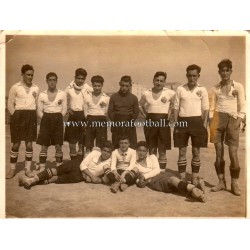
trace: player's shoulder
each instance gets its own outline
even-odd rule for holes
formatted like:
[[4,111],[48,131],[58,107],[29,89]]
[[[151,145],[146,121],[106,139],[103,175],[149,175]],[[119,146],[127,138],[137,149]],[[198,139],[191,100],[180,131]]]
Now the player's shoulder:
[[108,98],[110,97],[104,92],[102,92],[102,96]]
[[234,80],[233,81],[232,85],[235,87],[239,87],[243,86],[243,84]]
[[128,149],[128,153],[132,153],[132,154],[136,153],[136,150],[133,149],[129,147]]

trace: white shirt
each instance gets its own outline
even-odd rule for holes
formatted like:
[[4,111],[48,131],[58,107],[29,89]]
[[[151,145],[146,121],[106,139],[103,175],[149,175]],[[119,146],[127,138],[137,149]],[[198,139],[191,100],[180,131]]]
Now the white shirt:
[[[227,113],[235,117],[235,118],[239,117],[243,119],[245,115],[246,111],[245,95],[243,85],[240,83],[233,81],[233,83],[229,92],[227,96],[222,93],[221,90],[221,85],[220,83],[214,86],[211,91],[212,91],[211,102],[210,108],[209,117],[213,117],[214,110],[215,111],[225,113]],[[236,92],[238,94],[233,94]]]
[[[32,83],[31,87],[27,87],[25,83],[23,83],[20,81],[12,86],[9,92],[8,103],[8,109],[11,115],[13,115],[16,109],[17,110],[36,110],[36,103],[38,96],[39,92],[39,88],[37,85],[33,84]],[[28,93],[26,91],[27,89]]]
[[44,91],[39,94],[38,100],[37,111],[38,117],[42,117],[44,112],[47,113],[62,113],[63,117],[66,114],[67,110],[67,102],[66,93],[63,91],[58,89],[58,92],[53,102],[49,101],[48,96],[47,90]]
[[80,90],[76,90],[74,87],[74,81],[70,83],[65,90],[66,96],[67,94],[68,105],[71,110],[76,111],[83,111],[84,107],[84,102],[85,96],[88,92],[93,90],[92,87],[91,87],[86,83],[83,84],[83,88]]
[[136,160],[136,151],[130,148],[128,148],[127,152],[123,152],[119,149],[115,149],[112,153],[111,158],[111,171],[120,169],[123,170],[132,170],[135,164]]
[[136,162],[135,167],[137,167],[140,173],[143,174],[143,175],[146,180],[155,176],[160,173],[160,169],[159,164],[157,157],[153,154],[151,155],[149,155],[146,159],[146,167],[141,165],[139,164],[141,163]]
[[143,92],[140,102],[140,106],[141,104],[142,108],[145,104],[147,107],[147,112],[150,113],[155,113],[168,114],[169,110],[170,102],[175,95],[175,92],[172,90],[165,88],[162,91],[160,96],[156,99],[153,98],[153,94],[152,89],[147,90]]
[[190,90],[186,84],[183,85],[179,86],[176,91],[176,94],[174,102],[174,108],[175,110],[179,110],[179,115],[180,117],[184,117],[201,116],[202,112],[202,110],[209,110],[209,103],[208,94],[206,88],[198,84],[194,89]]
[[110,158],[104,161],[100,161],[101,152],[96,150],[91,151],[82,162],[80,165],[80,170],[82,171],[86,169],[87,169],[94,175],[98,177],[99,176],[104,174],[104,166],[106,165],[110,166],[111,159]]
[[96,98],[101,98],[96,102],[98,103],[94,103],[93,98],[94,97],[95,97],[92,93],[86,94],[86,97],[84,101],[84,108],[86,116],[88,115],[99,116],[106,116],[108,108],[110,97],[104,93],[101,93],[99,97]]

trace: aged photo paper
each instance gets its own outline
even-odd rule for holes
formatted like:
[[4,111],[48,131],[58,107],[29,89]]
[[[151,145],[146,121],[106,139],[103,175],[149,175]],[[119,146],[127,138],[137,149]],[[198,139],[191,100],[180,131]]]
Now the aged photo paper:
[[[86,82],[91,86],[91,76],[100,75],[104,78],[103,91],[110,97],[119,90],[119,82],[122,76],[127,75],[132,77],[132,85],[131,92],[140,100],[143,92],[153,87],[153,75],[158,71],[166,72],[167,76],[165,87],[175,91],[178,86],[187,83],[186,71],[187,65],[196,64],[201,67],[200,77],[198,83],[205,87],[210,98],[212,87],[221,81],[217,65],[222,59],[230,59],[233,65],[231,79],[242,84],[244,88],[246,97],[246,107],[248,111],[249,68],[249,33],[245,31],[117,31],[2,31],[0,35],[1,40],[0,49],[1,112],[2,116],[0,131],[2,146],[0,158],[0,217],[5,218],[179,218],[242,218],[249,217],[249,207],[247,203],[249,195],[249,172],[247,168],[249,137],[248,128],[250,122],[246,114],[246,127],[241,123],[238,156],[241,170],[238,183],[241,190],[241,196],[237,196],[231,193],[230,161],[227,146],[225,146],[225,177],[227,184],[227,189],[219,192],[211,192],[211,188],[217,184],[218,180],[214,166],[215,158],[215,149],[213,143],[208,142],[207,148],[200,148],[200,154],[201,166],[199,175],[204,179],[207,197],[206,203],[201,203],[177,192],[171,193],[158,192],[147,188],[139,188],[135,185],[131,186],[125,192],[111,193],[109,185],[85,183],[37,185],[28,190],[18,185],[18,176],[24,174],[25,158],[25,145],[23,141],[20,147],[15,176],[10,179],[4,179],[10,165],[11,140],[10,133],[10,116],[7,106],[9,92],[11,87],[22,79],[21,72],[21,67],[26,64],[34,66],[34,77],[32,82],[39,87],[40,92],[47,89],[46,74],[54,71],[58,76],[57,89],[64,90],[73,81],[76,68],[84,68],[87,72]],[[178,148],[174,148],[173,138],[171,150],[167,150],[167,169],[178,176]],[[187,181],[191,180],[191,171],[192,149],[190,140],[187,149]],[[40,145],[34,143],[32,169],[37,172],[36,167],[39,162]],[[55,167],[55,149],[51,146],[48,150],[46,167]],[[64,142],[62,149],[64,163],[70,160],[68,142]],[[144,131],[142,125],[136,128],[138,141],[145,140]],[[108,127],[108,139],[111,140],[111,129]],[[143,116],[139,116],[139,120],[144,120]],[[173,127],[170,132],[173,137]]]

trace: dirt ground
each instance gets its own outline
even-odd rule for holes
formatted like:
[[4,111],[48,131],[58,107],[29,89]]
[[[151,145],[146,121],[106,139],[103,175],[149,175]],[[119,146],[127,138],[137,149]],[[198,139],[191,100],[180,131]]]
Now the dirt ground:
[[[16,176],[10,180],[6,180],[6,218],[52,218],[107,217],[129,217],[133,218],[138,217],[246,217],[246,170],[245,157],[246,151],[245,134],[241,132],[239,150],[238,154],[241,165],[241,172],[239,181],[239,185],[242,191],[242,195],[238,197],[230,193],[230,179],[228,149],[225,150],[227,190],[216,193],[210,192],[210,188],[217,183],[217,179],[214,167],[215,153],[213,144],[209,143],[207,148],[201,150],[201,165],[200,175],[205,179],[208,198],[207,203],[201,203],[178,194],[162,193],[151,190],[147,188],[140,189],[135,186],[128,188],[125,192],[111,193],[108,186],[83,183],[69,184],[55,184],[35,186],[28,190],[18,186],[18,175],[23,174],[24,162],[24,144],[21,145],[17,168],[18,172]],[[167,169],[176,173],[177,165],[178,149],[174,148],[170,151],[167,151],[168,159]],[[9,154],[11,146],[10,139],[9,126],[6,126],[6,169],[8,168]],[[54,158],[54,148],[50,147],[49,149],[47,166],[55,166]],[[69,156],[68,143],[63,144],[64,160],[69,160]],[[34,143],[34,161],[38,161],[40,146]],[[189,178],[191,170],[190,164],[191,156],[191,148],[189,145],[188,150],[188,164],[187,170]],[[142,128],[137,128],[138,140],[144,140]]]

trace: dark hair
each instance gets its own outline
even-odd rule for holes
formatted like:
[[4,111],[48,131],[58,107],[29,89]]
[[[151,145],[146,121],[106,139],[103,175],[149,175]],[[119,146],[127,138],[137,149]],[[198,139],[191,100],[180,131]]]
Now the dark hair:
[[190,70],[197,70],[197,71],[199,75],[201,71],[201,67],[197,66],[199,65],[193,64],[191,65],[190,65],[186,68],[186,72],[188,72]]
[[138,148],[142,146],[148,149],[148,146],[146,141],[139,141],[137,144],[136,148]]
[[219,70],[225,67],[226,67],[230,69],[232,69],[232,61],[229,59],[223,59],[223,61],[222,59],[218,65]]
[[124,75],[126,76],[122,76],[120,82],[123,82],[121,81],[125,82],[129,82],[131,86],[132,82],[132,80],[130,76]]
[[57,74],[53,72],[49,72],[46,76],[46,80],[48,80],[50,77],[55,76],[57,81],[58,77]]
[[26,71],[31,70],[34,72],[34,69],[32,65],[26,64],[27,65],[23,65],[21,69],[21,73],[24,74]]
[[118,137],[118,142],[120,142],[122,140],[126,140],[130,141],[129,136],[127,135],[122,135]]
[[162,71],[159,71],[155,73],[154,78],[161,76],[163,76],[165,79],[165,81],[167,77],[167,73]]
[[103,143],[102,144],[101,150],[105,147],[111,149],[112,152],[114,148],[114,147],[111,141],[108,140]]
[[94,76],[91,78],[91,80],[92,84],[96,82],[97,83],[101,83],[103,86],[104,80],[104,78],[102,76],[98,75]]
[[75,77],[81,75],[83,75],[86,79],[87,74],[87,71],[86,70],[82,68],[77,68],[79,69],[76,69],[75,73]]

